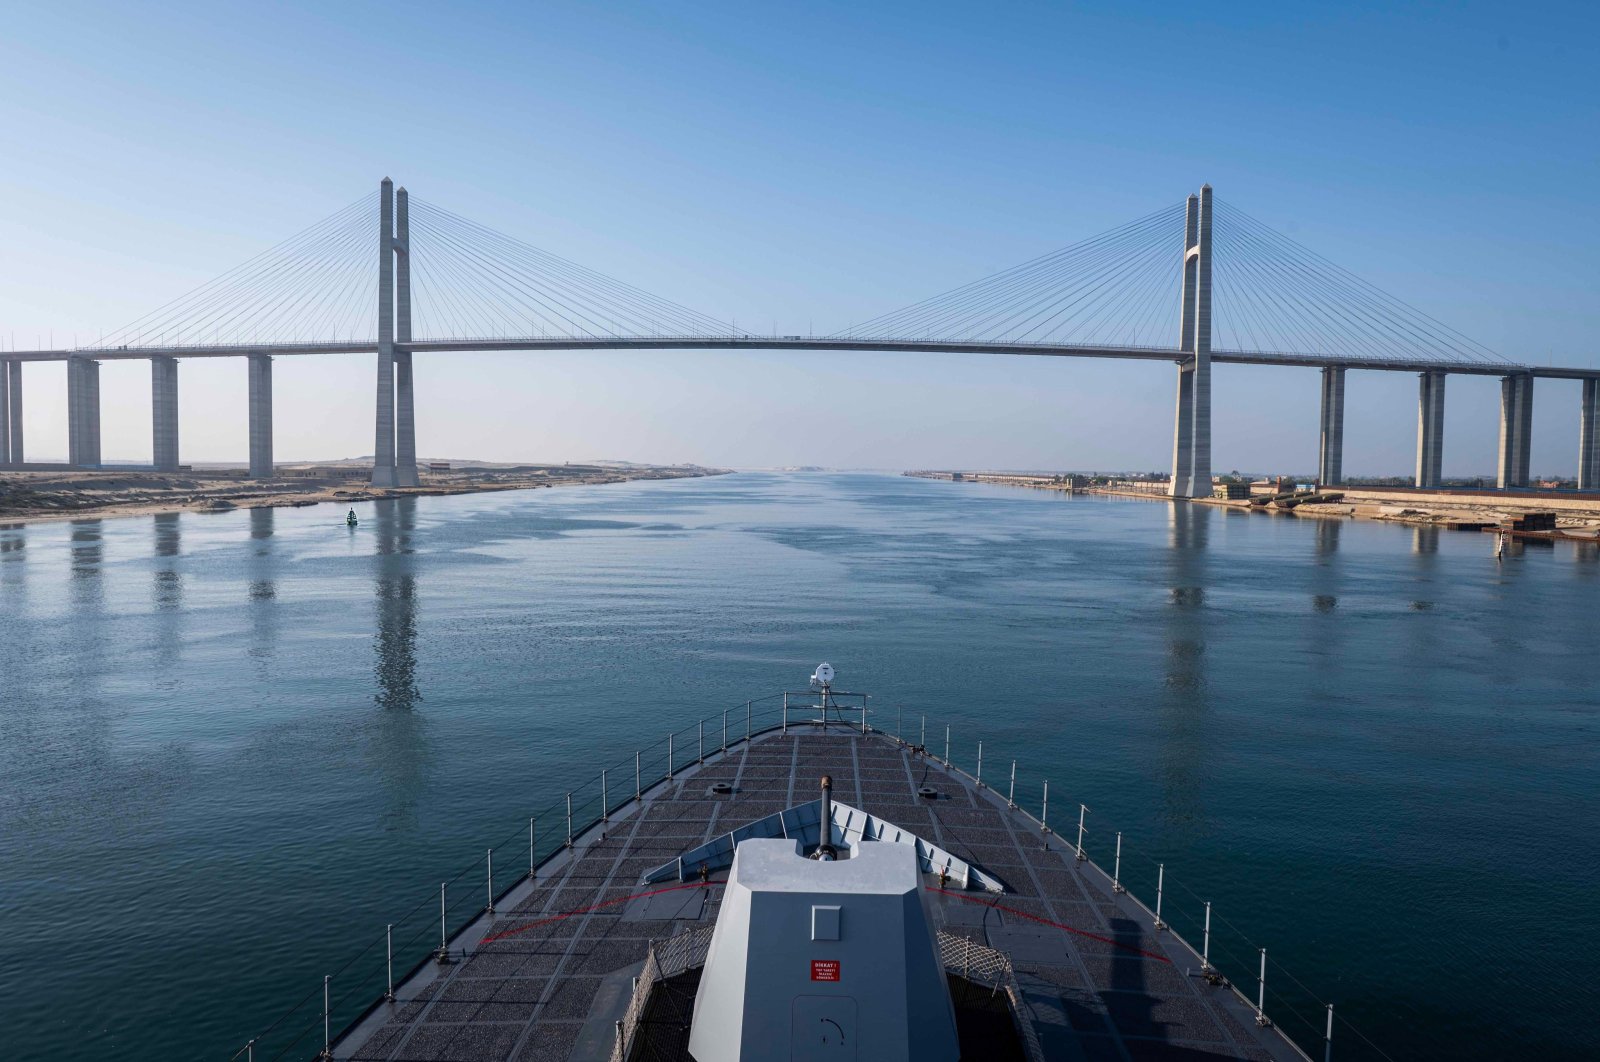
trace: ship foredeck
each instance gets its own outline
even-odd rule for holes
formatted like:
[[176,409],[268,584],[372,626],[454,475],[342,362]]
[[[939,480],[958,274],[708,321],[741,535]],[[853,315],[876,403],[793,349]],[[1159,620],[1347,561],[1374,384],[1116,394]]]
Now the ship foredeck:
[[[339,1039],[334,1056],[361,1060],[608,1060],[651,942],[714,923],[722,891],[715,873],[703,886],[693,868],[686,868],[686,884],[640,885],[642,875],[722,833],[814,798],[821,774],[833,776],[835,797],[918,835],[1004,881],[1007,892],[940,890],[937,878],[926,878],[928,904],[940,931],[996,949],[1010,958],[1025,1019],[1047,1059],[1127,1060],[1298,1059],[1306,1057],[1274,1028],[1257,1026],[1253,1009],[1233,988],[1203,978],[1200,957],[1130,894],[1114,892],[1111,878],[991,789],[886,735],[807,724],[769,731],[692,764],[591,828],[450,941],[451,962],[425,964]],[[730,783],[730,795],[711,795],[715,782]]]

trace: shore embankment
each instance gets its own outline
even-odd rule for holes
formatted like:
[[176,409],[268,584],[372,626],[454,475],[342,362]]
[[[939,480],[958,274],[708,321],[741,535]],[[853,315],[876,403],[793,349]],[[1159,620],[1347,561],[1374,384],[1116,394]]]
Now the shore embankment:
[[0,521],[15,522],[182,512],[219,512],[242,508],[299,507],[331,502],[345,503],[395,497],[461,494],[723,475],[730,470],[683,466],[623,465],[472,465],[454,469],[420,471],[420,486],[407,488],[371,487],[369,466],[339,465],[280,466],[272,480],[254,480],[238,469],[185,470],[174,474],[134,470],[0,472]]
[[[1533,514],[1550,514],[1554,536],[1600,540],[1600,493],[1525,490],[1495,491],[1466,489],[1359,486],[1332,488],[1315,498],[1286,505],[1271,503],[1271,493],[1258,493],[1247,499],[1194,498],[1192,503],[1276,515],[1321,518],[1359,518],[1463,530],[1505,529]],[[1031,488],[1073,494],[1097,494],[1170,501],[1163,481],[1111,480],[1096,483],[1088,477],[1070,474],[950,471],[917,471],[904,473],[913,477]]]

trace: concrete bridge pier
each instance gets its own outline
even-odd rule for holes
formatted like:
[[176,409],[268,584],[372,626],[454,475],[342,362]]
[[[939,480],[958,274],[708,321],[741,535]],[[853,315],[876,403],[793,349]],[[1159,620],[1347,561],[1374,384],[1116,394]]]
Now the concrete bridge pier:
[[99,363],[92,358],[75,356],[68,359],[69,464],[82,468],[98,468],[101,464]]
[[7,464],[11,463],[10,450],[10,413],[9,390],[10,383],[9,362],[0,361],[0,464]]
[[273,438],[272,356],[264,354],[250,354],[248,358],[249,454],[249,476],[253,479],[271,479],[274,474]]
[[1322,369],[1321,413],[1320,417],[1318,484],[1325,487],[1339,485],[1342,481],[1342,458],[1345,386],[1345,368],[1329,366]]
[[1438,370],[1431,370],[1420,373],[1416,469],[1414,483],[1418,488],[1439,487],[1442,476],[1443,419],[1446,372]]
[[20,466],[25,461],[22,418],[23,410],[22,363],[18,361],[10,361],[7,367],[8,384],[9,426],[9,462]]
[[1174,432],[1173,470],[1169,490],[1170,496],[1185,498],[1192,496],[1192,454],[1193,432],[1192,424],[1194,371],[1192,365],[1180,364],[1178,368],[1178,382]]
[[177,472],[179,462],[178,441],[178,365],[176,357],[151,357],[152,383],[152,407],[153,465],[158,472]]
[[1600,415],[1600,379],[1587,378],[1582,381],[1582,396],[1580,410],[1580,427],[1578,489],[1592,491],[1600,488],[1600,440],[1596,434],[1596,422]]
[[1497,485],[1500,489],[1525,488],[1530,484],[1530,471],[1533,377],[1528,374],[1513,374],[1502,378],[1501,410]]

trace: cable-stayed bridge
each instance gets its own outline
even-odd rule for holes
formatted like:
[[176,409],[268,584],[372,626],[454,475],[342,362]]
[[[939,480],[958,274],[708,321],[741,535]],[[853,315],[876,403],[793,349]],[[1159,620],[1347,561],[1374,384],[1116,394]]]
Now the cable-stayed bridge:
[[1317,367],[1322,373],[1318,474],[1324,486],[1341,483],[1345,374],[1351,368],[1419,374],[1417,486],[1440,484],[1445,381],[1451,373],[1502,377],[1499,486],[1528,486],[1534,378],[1581,379],[1579,489],[1600,489],[1600,371],[1527,365],[1503,357],[1316,254],[1204,189],[1180,202],[1063,249],[829,335],[755,335],[407,195],[386,178],[377,191],[87,347],[0,352],[0,467],[29,468],[22,434],[23,363],[64,360],[68,366],[69,465],[87,469],[101,466],[99,364],[133,358],[151,362],[154,466],[166,472],[178,469],[178,361],[190,357],[243,357],[248,365],[250,473],[262,479],[273,474],[272,358],[306,354],[376,354],[374,485],[417,485],[414,355],[450,352],[605,349],[772,349],[982,353],[1168,361],[1177,366],[1172,493],[1184,498],[1211,494],[1211,366],[1230,363]]

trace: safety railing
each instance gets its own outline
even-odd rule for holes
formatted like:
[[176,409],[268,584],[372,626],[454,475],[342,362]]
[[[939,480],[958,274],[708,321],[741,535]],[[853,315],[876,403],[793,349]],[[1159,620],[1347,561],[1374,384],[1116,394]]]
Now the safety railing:
[[[458,871],[332,972],[310,978],[307,993],[230,1057],[251,1062],[310,1056],[318,1050],[330,1057],[342,1033],[397,1001],[395,989],[429,962],[454,960],[449,942],[487,912],[491,917],[507,893],[532,878],[630,803],[671,784],[686,769],[727,754],[758,736],[798,724],[794,707],[779,693],[744,702],[674,731],[574,786]],[[1265,949],[1165,869],[1165,860],[1138,850],[1119,833],[1090,826],[1091,809],[1080,803],[1062,835],[1075,857],[1088,861],[1092,851],[1110,860],[1113,889],[1121,894],[1135,875],[1154,884],[1154,908],[1128,897],[1148,912],[1158,932],[1167,932],[1201,958],[1201,973],[1230,988],[1254,1012],[1259,1025],[1278,1025],[1290,1043],[1324,1043],[1324,1062],[1330,1059],[1335,1028],[1360,1041],[1374,1059],[1391,1057],[1279,963],[1268,969]],[[983,742],[976,743],[974,771],[955,765],[952,725],[929,741],[927,716],[892,708],[893,731],[885,709],[866,709],[866,727],[914,747],[980,786],[1006,793],[1008,805],[1047,834],[1058,830],[1049,821],[1050,780],[1019,778],[1016,760],[1002,776],[985,779]],[[1247,975],[1236,981],[1222,973],[1223,965]],[[1024,800],[1039,807],[1038,816],[1020,806]],[[845,729],[856,731],[862,725],[852,718]],[[1248,995],[1239,984],[1256,989]]]
[[[230,1058],[250,1062],[332,1055],[343,1033],[397,1000],[396,990],[428,963],[461,958],[451,952],[451,940],[486,913],[494,917],[506,894],[576,847],[586,834],[605,825],[629,804],[673,783],[684,771],[738,749],[754,738],[800,722],[792,695],[785,712],[785,694],[777,693],[739,703],[673,731],[580,781],[484,850],[482,858],[464,865],[369,941],[343,964],[313,979],[314,987],[240,1047]],[[857,730],[860,724],[852,717],[848,729]]]

